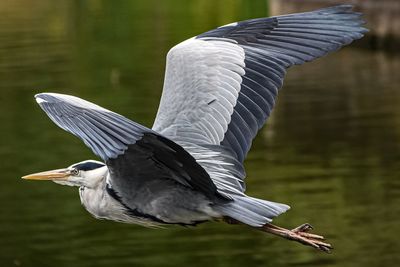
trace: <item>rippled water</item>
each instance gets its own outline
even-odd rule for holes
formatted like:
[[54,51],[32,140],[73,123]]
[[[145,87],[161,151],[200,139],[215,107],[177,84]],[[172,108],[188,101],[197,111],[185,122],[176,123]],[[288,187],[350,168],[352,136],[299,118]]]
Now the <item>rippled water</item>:
[[334,254],[327,255],[297,244],[242,227],[208,223],[195,228],[170,227],[161,231],[93,219],[81,206],[76,188],[63,187],[52,183],[23,181],[18,178],[32,172],[67,166],[74,162],[95,157],[80,141],[56,127],[37,106],[33,99],[35,93],[46,91],[69,93],[86,98],[146,125],[151,125],[156,111],[162,87],[165,55],[171,46],[202,31],[236,20],[267,15],[266,1],[191,1],[189,5],[184,1],[35,1],[0,1],[0,138],[1,181],[0,194],[0,266],[287,266],[396,266],[400,260],[400,222],[400,182],[398,178],[400,151],[400,95],[399,56],[376,51],[348,48],[316,62],[290,70],[273,115],[255,141],[246,163],[248,175],[248,194],[289,204],[293,208],[275,221],[279,225],[293,227],[305,222],[311,222],[318,232],[326,235],[335,247]]

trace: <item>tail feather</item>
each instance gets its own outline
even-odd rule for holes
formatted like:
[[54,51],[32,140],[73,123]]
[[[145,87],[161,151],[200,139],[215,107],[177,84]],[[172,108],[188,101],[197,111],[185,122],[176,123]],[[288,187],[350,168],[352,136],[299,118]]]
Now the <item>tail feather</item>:
[[227,216],[232,218],[245,224],[255,227],[260,227],[272,221],[272,219],[285,212],[291,208],[285,204],[268,201],[246,196],[234,196],[233,199],[234,201],[215,207],[216,210],[220,212],[223,216]]

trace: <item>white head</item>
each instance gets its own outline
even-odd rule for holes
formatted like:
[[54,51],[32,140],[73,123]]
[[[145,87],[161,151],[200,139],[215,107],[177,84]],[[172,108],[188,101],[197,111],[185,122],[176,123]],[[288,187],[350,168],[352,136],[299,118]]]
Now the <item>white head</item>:
[[56,183],[64,185],[73,186],[82,186],[90,188],[96,187],[106,176],[108,172],[107,166],[103,163],[98,161],[92,160],[86,160],[72,165],[68,167],[63,169],[59,169],[43,172],[27,175],[22,177],[23,179],[38,180],[51,180]]

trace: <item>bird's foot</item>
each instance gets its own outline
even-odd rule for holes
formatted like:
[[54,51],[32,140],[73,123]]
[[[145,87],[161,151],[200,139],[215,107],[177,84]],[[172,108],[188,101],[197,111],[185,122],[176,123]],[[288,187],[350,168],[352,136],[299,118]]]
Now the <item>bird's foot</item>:
[[291,230],[279,227],[272,224],[265,224],[262,228],[263,231],[271,233],[280,236],[289,240],[296,241],[302,244],[310,246],[325,252],[330,253],[333,248],[329,243],[322,242],[324,239],[324,237],[319,235],[308,233],[314,228],[310,224],[306,223],[295,228]]

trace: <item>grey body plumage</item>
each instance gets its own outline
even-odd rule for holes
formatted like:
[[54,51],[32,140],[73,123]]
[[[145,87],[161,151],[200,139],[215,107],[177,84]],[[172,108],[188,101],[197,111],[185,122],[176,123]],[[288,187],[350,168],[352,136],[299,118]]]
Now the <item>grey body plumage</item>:
[[[82,203],[94,217],[151,226],[162,224],[179,224],[188,225],[210,220],[223,218],[262,229],[279,235],[279,229],[267,230],[263,229],[275,217],[289,209],[287,205],[250,197],[245,194],[245,174],[243,162],[258,131],[265,123],[273,108],[278,91],[282,86],[284,76],[288,67],[311,61],[362,37],[367,30],[362,26],[361,14],[353,12],[350,5],[342,5],[309,12],[249,20],[226,25],[199,35],[175,46],[168,52],[164,87],[156,119],[151,130],[118,114],[73,96],[51,93],[42,93],[35,96],[40,106],[58,126],[82,139],[87,146],[106,163],[87,161],[52,173],[48,172],[26,176],[27,179],[51,179],[59,183],[79,186]],[[309,245],[328,250],[330,246],[313,243]]]

